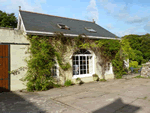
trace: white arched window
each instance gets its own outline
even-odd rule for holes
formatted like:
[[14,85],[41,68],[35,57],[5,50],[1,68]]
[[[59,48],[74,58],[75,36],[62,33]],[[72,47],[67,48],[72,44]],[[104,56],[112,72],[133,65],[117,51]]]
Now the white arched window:
[[84,49],[80,49],[80,50],[74,53],[73,56],[73,76],[76,77],[82,77],[91,76],[93,73],[93,57],[92,55],[88,50]]

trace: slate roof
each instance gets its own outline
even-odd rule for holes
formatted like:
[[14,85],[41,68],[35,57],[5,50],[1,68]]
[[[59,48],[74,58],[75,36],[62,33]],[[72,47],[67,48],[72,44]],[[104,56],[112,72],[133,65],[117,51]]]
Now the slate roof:
[[[89,36],[107,37],[114,38],[117,36],[107,30],[96,24],[92,22],[88,21],[74,19],[63,17],[56,16],[44,14],[32,12],[20,10],[20,14],[22,18],[25,28],[28,31],[32,31],[49,32],[61,32],[65,34],[75,34],[80,35],[78,34],[83,34],[83,33]],[[61,23],[67,25],[70,29],[71,30],[60,29],[57,25],[57,23]],[[97,31],[96,33],[92,33],[86,30],[85,27],[89,27],[92,28]]]

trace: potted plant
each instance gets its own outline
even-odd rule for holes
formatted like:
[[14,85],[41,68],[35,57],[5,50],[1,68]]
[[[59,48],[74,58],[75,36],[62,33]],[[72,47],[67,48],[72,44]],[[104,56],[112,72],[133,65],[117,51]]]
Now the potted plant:
[[96,74],[91,75],[93,76],[93,79],[94,81],[98,81],[99,79],[98,75]]
[[76,78],[76,80],[77,84],[81,85],[83,83],[81,79],[82,78]]

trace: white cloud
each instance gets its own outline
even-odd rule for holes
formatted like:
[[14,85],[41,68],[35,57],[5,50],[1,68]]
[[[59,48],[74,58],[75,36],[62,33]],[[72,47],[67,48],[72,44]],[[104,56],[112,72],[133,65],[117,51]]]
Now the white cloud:
[[[124,17],[126,14],[126,10],[125,12],[126,8],[126,5],[121,4],[117,4],[110,2],[107,0],[99,0],[101,5],[107,12],[108,13],[112,15],[119,16],[120,18],[123,14]],[[120,13],[121,13],[121,14],[120,15]]]
[[[101,4],[101,5],[107,12],[108,13],[116,18],[117,18],[124,21],[125,22],[129,24],[136,24],[134,23],[139,24],[145,22],[148,20],[149,16],[134,15],[130,15],[130,14],[128,10],[131,6],[129,7],[127,3],[122,4],[116,3],[112,3],[111,1],[107,0],[99,0]],[[142,7],[140,7],[140,9],[145,9]]]
[[6,0],[0,0],[0,3],[8,1]]
[[141,32],[137,32],[138,28],[137,26],[135,27],[131,27],[123,31],[121,31],[115,32],[116,35],[120,37],[131,34],[139,34]]
[[141,23],[146,21],[147,19],[148,21],[148,17],[140,17],[136,15],[135,16],[129,17],[126,21],[126,22],[131,23]]
[[96,1],[94,0],[90,0],[90,4],[88,5],[86,10],[87,12],[86,18],[91,21],[93,19],[96,21],[98,21],[99,13],[98,14],[98,9],[96,5]]
[[[26,0],[7,0],[7,4],[4,6],[6,6],[4,10],[5,11],[8,13],[12,13],[12,12],[16,14],[17,17],[18,15],[19,6],[21,6],[22,11],[23,10],[32,11],[39,12],[43,12],[41,4],[46,3],[46,0],[35,0],[31,1],[34,2],[32,4]],[[1,0],[3,1],[5,0]]]
[[104,8],[105,9],[109,12],[107,13],[114,13],[115,7],[116,9],[117,5],[110,2],[107,1],[109,0],[99,0],[101,4]]

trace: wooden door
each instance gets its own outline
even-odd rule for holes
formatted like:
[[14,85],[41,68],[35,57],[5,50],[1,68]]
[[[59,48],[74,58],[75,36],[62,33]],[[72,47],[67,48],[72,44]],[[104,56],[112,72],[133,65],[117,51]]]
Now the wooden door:
[[9,78],[8,75],[9,77],[8,70],[8,45],[0,45],[0,92],[5,92],[9,91]]

